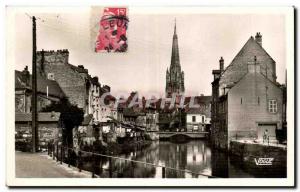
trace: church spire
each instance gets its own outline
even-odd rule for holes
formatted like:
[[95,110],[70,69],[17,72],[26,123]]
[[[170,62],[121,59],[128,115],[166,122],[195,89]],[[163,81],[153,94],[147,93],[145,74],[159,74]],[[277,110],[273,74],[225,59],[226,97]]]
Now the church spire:
[[171,66],[175,66],[180,68],[179,50],[178,45],[178,40],[176,28],[176,20],[175,18],[174,31],[173,37],[172,48],[171,64]]
[[166,80],[166,96],[169,97],[174,93],[181,95],[184,94],[184,75],[183,71],[181,71],[180,61],[179,52],[178,41],[177,32],[176,19],[175,17],[174,27],[174,31],[172,44],[171,63],[170,68],[167,69]]
[[178,35],[176,33],[176,19],[175,17],[175,22],[174,31],[174,35]]

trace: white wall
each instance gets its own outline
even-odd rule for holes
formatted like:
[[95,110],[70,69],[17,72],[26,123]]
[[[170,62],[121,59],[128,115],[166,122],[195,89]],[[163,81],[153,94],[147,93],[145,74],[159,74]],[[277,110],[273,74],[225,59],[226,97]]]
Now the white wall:
[[[187,114],[187,123],[202,123],[202,117],[203,115],[204,117],[204,122],[203,123],[205,123],[205,119],[206,119],[205,115],[197,114]],[[197,117],[196,118],[196,120],[197,121],[193,122],[193,116]]]

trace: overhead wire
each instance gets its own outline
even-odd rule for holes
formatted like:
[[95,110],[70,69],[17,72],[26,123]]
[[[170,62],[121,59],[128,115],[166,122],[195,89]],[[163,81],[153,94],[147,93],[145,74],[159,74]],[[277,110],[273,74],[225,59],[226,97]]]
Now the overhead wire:
[[[71,25],[70,22],[69,22],[58,14],[55,18],[50,18],[46,16],[45,17],[41,16],[37,16],[36,18],[39,25],[41,25],[51,29],[54,30],[61,32],[68,33],[72,35],[77,35],[73,38],[77,39],[81,39],[79,40],[85,41],[90,40],[89,44],[91,45],[92,43],[91,36],[91,27],[87,26],[88,25],[83,25],[76,23]],[[141,48],[151,48],[155,47],[155,49],[159,49],[159,51],[163,51],[170,50],[172,45],[172,43],[167,43],[163,42],[155,43],[153,41],[146,39],[139,39],[133,36],[128,38],[128,43],[130,47],[130,43],[134,44],[134,46],[137,46]],[[193,51],[196,49],[189,48],[184,50],[186,51]],[[96,23],[92,28],[96,28],[99,23]],[[27,13],[25,13],[28,17],[32,18],[32,16]],[[96,29],[93,33],[97,33]],[[96,38],[97,34],[96,36],[95,34],[95,40]]]

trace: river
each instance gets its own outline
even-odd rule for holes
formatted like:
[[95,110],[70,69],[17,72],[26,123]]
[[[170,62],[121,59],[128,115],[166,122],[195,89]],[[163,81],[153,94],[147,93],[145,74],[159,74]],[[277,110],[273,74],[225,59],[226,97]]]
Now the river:
[[[225,178],[232,177],[236,178],[247,177],[255,177],[244,171],[238,160],[228,157],[228,155],[219,151],[213,151],[207,141],[203,140],[192,140],[186,143],[182,143],[178,144],[167,141],[154,141],[147,146],[126,154],[119,155],[122,159],[111,159],[111,163],[106,157],[97,158],[95,165],[96,174],[102,177],[127,178],[162,178],[163,172],[162,166],[166,167],[165,171],[165,178],[207,178],[207,176],[211,176]],[[85,161],[83,169],[90,170],[92,169],[92,162]],[[135,160],[137,162],[126,161],[125,159]],[[110,170],[109,166],[110,162],[112,166]],[[142,162],[146,162],[150,164],[140,163]]]

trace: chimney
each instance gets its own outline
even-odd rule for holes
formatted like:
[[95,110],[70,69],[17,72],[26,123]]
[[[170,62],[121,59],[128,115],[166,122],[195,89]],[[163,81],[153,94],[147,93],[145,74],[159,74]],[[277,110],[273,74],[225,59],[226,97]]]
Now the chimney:
[[84,69],[84,66],[82,65],[78,65],[78,68]]
[[27,87],[28,86],[30,85],[30,72],[28,70],[28,66],[25,66],[24,70],[22,71],[22,75],[25,81]]
[[95,82],[96,84],[99,80],[97,76],[93,77],[94,84]]
[[262,34],[261,36],[260,32],[257,32],[255,37],[255,41],[262,46]]
[[40,63],[41,72],[44,72],[44,64],[45,60],[44,49],[42,49],[41,54],[41,65]]
[[219,61],[220,66],[220,70],[221,72],[224,71],[224,60],[222,56]]
[[69,51],[66,49],[62,49],[64,50],[56,50],[58,51],[51,50],[47,50],[37,51],[37,64],[38,64],[40,68],[42,63],[44,64],[44,68],[47,64],[53,64],[51,63],[60,64],[66,64],[68,63],[69,55]]

